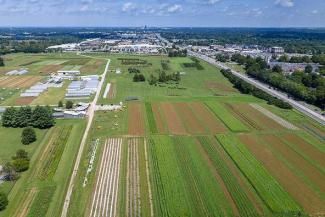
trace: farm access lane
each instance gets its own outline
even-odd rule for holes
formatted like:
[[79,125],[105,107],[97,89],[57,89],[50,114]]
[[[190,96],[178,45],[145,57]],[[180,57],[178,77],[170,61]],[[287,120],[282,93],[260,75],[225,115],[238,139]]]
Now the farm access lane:
[[[87,115],[88,120],[86,128],[80,144],[80,146],[74,167],[73,172],[72,172],[69,184],[64,203],[61,215],[61,217],[67,217],[68,210],[71,198],[74,185],[77,174],[81,160],[82,155],[87,139],[93,120],[95,113],[96,105],[100,95],[102,87],[105,81],[106,75],[108,71],[110,63],[110,59],[104,59],[108,61],[107,62],[105,69],[102,75],[101,76],[101,80],[98,87],[94,100],[91,102]],[[88,56],[87,57],[93,58],[95,57]],[[81,55],[84,56],[86,55]]]
[[198,53],[188,50],[188,54],[195,57],[199,58],[209,63],[222,69],[229,70],[236,76],[264,91],[287,102],[293,106],[295,108],[306,115],[320,123],[320,124],[325,125],[325,117],[324,117],[320,114],[310,109],[304,105],[305,103],[294,100],[288,97],[287,94],[273,89],[269,89],[268,85],[254,79],[236,71],[219,62],[215,61],[214,59],[202,54]]

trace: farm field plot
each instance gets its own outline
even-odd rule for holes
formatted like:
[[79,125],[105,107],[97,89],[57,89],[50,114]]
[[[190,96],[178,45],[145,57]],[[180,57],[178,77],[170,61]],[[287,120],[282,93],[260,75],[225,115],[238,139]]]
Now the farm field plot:
[[128,106],[128,133],[129,135],[138,136],[143,136],[145,133],[145,126],[143,109],[143,105],[144,104],[135,102],[136,103],[129,103]]
[[[258,110],[258,111],[248,104],[232,104],[226,103],[226,108],[231,111],[240,119],[247,124],[247,125],[256,130],[279,130],[277,131],[284,130],[283,125],[290,129],[296,129],[288,123],[281,125]],[[270,113],[269,111],[265,110],[260,110],[262,111],[268,114]],[[268,116],[272,116],[273,114],[272,113]]]
[[300,207],[293,199],[260,162],[254,157],[244,145],[233,137],[228,136],[224,135],[218,135],[217,138],[222,146],[232,159],[238,166],[252,184],[262,199],[265,203],[270,209],[274,213],[284,213],[282,214],[291,213],[296,213],[297,214],[303,210]]
[[[69,180],[69,175],[72,171],[73,162],[75,158],[76,149],[85,125],[82,120],[58,120],[55,128],[47,130],[37,131],[37,142],[32,144],[27,147],[21,147],[20,138],[20,134],[11,138],[10,147],[6,153],[9,157],[13,155],[16,150],[23,148],[27,150],[31,158],[30,169],[23,173],[20,177],[8,191],[8,195],[10,202],[6,210],[0,213],[0,217],[15,216],[26,216],[30,217],[41,216],[47,217],[54,216],[59,216],[60,211],[64,200],[64,192]],[[21,133],[22,129],[10,129],[11,134],[17,130]],[[0,142],[1,149],[6,147]],[[1,129],[0,132],[6,132]],[[40,171],[48,171],[44,173]],[[63,128],[63,131],[58,130]],[[61,136],[65,133],[66,136]],[[0,154],[6,154],[2,152]]]
[[324,202],[319,195],[315,192],[298,176],[285,165],[277,155],[277,154],[268,147],[263,140],[259,139],[254,136],[250,135],[240,135],[239,138],[251,152],[263,165],[277,180],[294,199],[302,206],[304,210],[311,214],[316,216],[324,214]]
[[166,120],[169,132],[169,133],[177,135],[186,135],[187,133],[185,127],[182,122],[182,121],[176,111],[175,108],[172,103],[163,102],[159,104],[162,111],[163,115]]
[[239,120],[227,109],[222,104],[210,101],[208,102],[206,102],[206,104],[217,117],[232,131],[237,132],[242,132],[249,131],[249,128]]
[[122,138],[111,138],[106,141],[99,168],[97,180],[92,198],[89,214],[88,216],[109,216],[113,217],[117,216],[118,193],[119,187],[120,164],[121,158]]
[[0,80],[0,87],[3,88],[27,88],[31,86],[41,80],[43,78],[40,76],[7,76]]

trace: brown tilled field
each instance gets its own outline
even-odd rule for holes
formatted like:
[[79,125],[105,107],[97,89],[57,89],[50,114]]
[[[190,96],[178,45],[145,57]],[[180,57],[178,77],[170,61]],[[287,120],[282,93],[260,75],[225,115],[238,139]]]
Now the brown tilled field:
[[110,88],[110,89],[108,93],[108,99],[115,99],[117,90],[116,85],[117,84],[112,82]]
[[37,98],[35,97],[20,97],[22,98],[18,98],[15,102],[15,105],[28,105],[35,99]]
[[206,126],[209,129],[210,133],[214,134],[219,133],[223,133],[227,131],[227,128],[223,125],[221,121],[216,118],[205,106],[202,102],[194,102],[189,104],[192,109],[194,112],[202,121]]
[[321,167],[325,168],[325,155],[324,153],[320,151],[311,144],[306,141],[302,138],[294,134],[286,134],[281,137],[290,143],[293,144],[305,154],[310,158],[317,162]]
[[6,79],[2,80],[0,80],[0,87],[5,88],[27,88],[31,86],[42,79],[42,77],[40,76],[8,76]]
[[164,124],[163,118],[161,112],[160,107],[159,109],[159,104],[157,103],[152,103],[152,108],[154,116],[154,117],[158,131],[158,132],[162,134],[167,133],[167,130]]
[[270,145],[275,152],[281,155],[293,166],[303,174],[312,182],[323,192],[325,192],[325,175],[309,162],[307,161],[301,156],[285,144],[277,137],[273,135],[265,135],[261,137],[266,143]]
[[[325,207],[323,202],[321,198],[314,192],[311,189],[301,178],[297,176],[282,162],[277,157],[273,152],[268,149],[266,145],[261,144],[261,142],[256,140],[253,136],[247,135],[239,135],[240,140],[263,165],[277,180],[288,192],[292,196],[300,203],[305,210],[312,214],[323,213],[325,212]],[[268,138],[272,140],[272,136]],[[273,141],[277,141],[276,139]]]
[[142,104],[137,102],[132,102],[134,103],[129,103],[128,110],[128,133],[129,135],[138,136],[144,136],[145,134],[145,126],[144,117],[143,113]]
[[40,72],[40,74],[48,74],[55,73],[63,67],[64,66],[58,65],[48,65],[43,67],[39,70]]
[[169,133],[177,135],[186,135],[187,133],[180,118],[177,113],[172,103],[162,102],[160,105],[161,108],[163,112],[168,127]]
[[175,103],[174,106],[183,121],[184,124],[188,132],[192,134],[201,134],[205,133],[205,128],[200,122],[187,103],[183,103],[183,102],[181,103]]

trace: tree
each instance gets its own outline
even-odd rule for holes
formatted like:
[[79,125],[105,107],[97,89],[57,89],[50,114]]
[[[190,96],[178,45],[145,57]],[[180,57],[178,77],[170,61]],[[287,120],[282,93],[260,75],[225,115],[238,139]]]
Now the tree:
[[73,102],[71,101],[67,101],[66,104],[66,109],[72,109],[73,107]]
[[47,106],[45,107],[36,106],[32,114],[31,123],[32,126],[36,128],[43,129],[49,128],[53,126],[55,123],[53,116],[52,117],[53,112],[51,108]]
[[1,67],[5,66],[4,61],[2,57],[0,57],[0,67]]
[[305,73],[309,74],[313,72],[313,68],[309,63],[305,68]]
[[13,167],[14,168],[16,172],[22,172],[28,170],[29,166],[29,159],[28,154],[25,150],[21,149],[17,151],[15,156],[12,157],[13,161],[12,163]]
[[31,107],[27,106],[28,107],[20,107],[20,109],[18,111],[17,115],[15,116],[16,118],[15,122],[17,123],[17,126],[22,128],[23,127],[27,127],[29,125],[31,118],[32,114],[32,110]]
[[63,102],[61,101],[58,102],[58,107],[61,108],[63,107]]
[[0,211],[4,210],[8,204],[8,199],[6,194],[2,192],[0,192]]
[[14,125],[14,118],[17,112],[16,108],[12,107],[6,109],[2,116],[2,126],[7,127],[13,127]]
[[150,85],[156,85],[158,80],[152,73],[149,77],[148,82]]
[[30,127],[26,127],[28,128],[24,128],[23,133],[22,131],[21,141],[23,145],[28,145],[36,141],[37,137],[36,139],[36,134],[34,129]]
[[278,73],[282,73],[283,71],[281,66],[277,65],[275,65],[274,67],[273,65],[272,71]]

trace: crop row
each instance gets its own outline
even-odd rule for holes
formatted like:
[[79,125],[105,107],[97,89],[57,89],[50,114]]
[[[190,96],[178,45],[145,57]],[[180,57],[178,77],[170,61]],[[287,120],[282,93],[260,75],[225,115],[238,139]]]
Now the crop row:
[[190,216],[190,210],[194,208],[190,206],[188,196],[185,190],[186,188],[186,184],[181,174],[180,168],[178,166],[177,161],[177,157],[175,153],[173,148],[173,144],[170,138],[166,136],[155,136],[149,140],[150,155],[150,159],[152,186],[153,196],[154,212],[156,216]]
[[50,150],[47,154],[47,156],[39,174],[40,179],[45,179],[50,178],[54,175],[61,158],[63,152],[67,142],[69,138],[70,133],[72,129],[72,126],[65,126],[61,128],[60,128],[59,132],[56,137],[52,138],[50,144],[47,145],[50,146]]
[[217,135],[217,138],[225,150],[243,173],[253,186],[256,190],[260,197],[270,209],[273,213],[290,214],[294,214],[302,211],[299,206],[289,195],[281,186],[269,173],[255,158],[246,148],[246,147],[237,140],[235,138],[224,135]]
[[209,101],[210,102],[206,102],[206,104],[215,115],[231,130],[235,132],[244,132],[249,131],[248,127],[245,125],[239,120],[235,118],[233,114],[232,114],[225,108],[222,105],[218,103]]
[[191,213],[195,216],[233,216],[233,213],[229,203],[228,203],[224,193],[216,179],[199,149],[197,144],[195,140],[191,137],[174,137],[174,144],[175,148],[178,158],[178,162],[181,168],[184,178],[187,182],[187,192],[190,192],[192,204],[195,208],[195,213]]
[[235,202],[241,217],[242,216],[253,217],[258,215],[252,203],[249,199],[244,191],[239,184],[234,175],[235,174],[232,174],[230,169],[221,157],[216,148],[209,139],[208,137],[198,137],[199,142],[208,154],[213,163],[214,166],[223,180],[231,196]]
[[156,133],[158,132],[153,113],[152,107],[150,102],[146,102],[145,104],[146,112],[148,120],[150,131],[152,133]]

